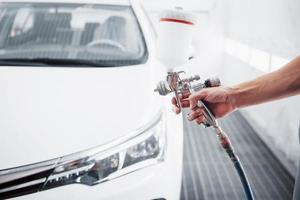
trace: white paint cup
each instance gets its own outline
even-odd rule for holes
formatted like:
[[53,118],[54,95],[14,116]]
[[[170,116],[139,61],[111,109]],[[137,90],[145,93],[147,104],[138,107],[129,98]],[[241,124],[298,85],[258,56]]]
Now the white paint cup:
[[172,69],[188,62],[188,60],[191,55],[191,44],[194,33],[195,28],[197,19],[195,15],[191,13],[189,13],[177,8],[173,10],[166,10],[161,13],[160,17],[158,34],[157,47],[157,58],[161,61],[168,71],[172,71]]

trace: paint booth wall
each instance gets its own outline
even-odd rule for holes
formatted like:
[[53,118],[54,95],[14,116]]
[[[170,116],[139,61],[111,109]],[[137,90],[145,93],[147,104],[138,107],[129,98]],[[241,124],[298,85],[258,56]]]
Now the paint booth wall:
[[[292,59],[300,54],[300,1],[296,0],[228,0],[226,1],[218,0],[215,6],[210,10],[208,14],[200,14],[199,17],[203,19],[203,26],[198,28],[199,35],[205,36],[198,39],[196,43],[201,52],[198,61],[200,64],[202,59],[208,59],[212,65],[206,69],[220,76],[225,85],[232,85],[243,81],[250,80],[258,76],[275,70],[284,65]],[[278,150],[284,154],[280,154],[288,159],[296,167],[300,153],[300,148],[298,131],[300,124],[300,95],[286,99],[247,108],[241,111],[244,115],[267,143],[273,145]],[[202,66],[203,65],[198,65],[198,69]],[[293,174],[296,168],[293,168]]]

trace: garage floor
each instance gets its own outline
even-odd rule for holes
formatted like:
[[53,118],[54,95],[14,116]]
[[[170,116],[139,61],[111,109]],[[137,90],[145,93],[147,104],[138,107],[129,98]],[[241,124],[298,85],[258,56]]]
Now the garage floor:
[[[204,128],[188,121],[184,118],[185,137],[184,138],[184,157],[183,176],[181,200],[240,200],[245,198],[239,179],[231,162],[218,143],[216,137],[211,128]],[[292,195],[294,180],[262,141],[240,113],[237,112],[232,115],[220,121],[220,125],[228,134],[243,164],[253,190],[256,200],[290,200]]]

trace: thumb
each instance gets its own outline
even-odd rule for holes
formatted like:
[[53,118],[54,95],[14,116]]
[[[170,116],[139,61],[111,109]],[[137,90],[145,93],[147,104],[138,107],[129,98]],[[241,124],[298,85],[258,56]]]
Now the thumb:
[[190,95],[189,99],[190,105],[190,109],[192,109],[196,107],[198,103],[199,100],[203,100],[205,98],[206,94],[207,93],[203,90],[200,91],[195,93],[191,95]]

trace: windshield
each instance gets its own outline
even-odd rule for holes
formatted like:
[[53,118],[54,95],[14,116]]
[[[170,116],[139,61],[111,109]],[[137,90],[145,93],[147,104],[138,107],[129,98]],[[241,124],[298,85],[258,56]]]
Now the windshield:
[[41,3],[0,3],[0,60],[20,60],[24,61],[28,60],[32,61],[36,59],[40,62],[44,59],[48,60],[68,60],[73,61],[80,60],[80,64],[84,61],[102,64],[105,66],[118,66],[139,64],[145,62],[147,54],[143,36],[131,7],[127,6],[107,5],[79,4]]

